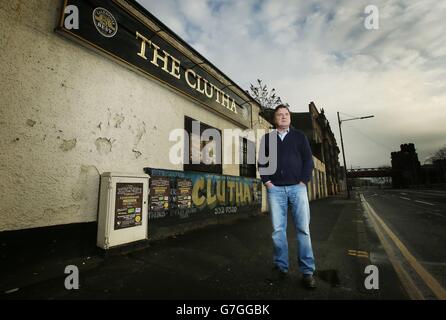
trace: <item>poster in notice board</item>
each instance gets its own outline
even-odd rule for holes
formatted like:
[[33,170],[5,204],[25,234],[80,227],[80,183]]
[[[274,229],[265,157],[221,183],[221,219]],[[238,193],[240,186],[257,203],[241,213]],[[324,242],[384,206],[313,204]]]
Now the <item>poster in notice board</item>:
[[182,179],[178,178],[177,181],[177,188],[176,192],[177,202],[177,208],[180,209],[188,209],[192,207],[192,179]]
[[167,177],[152,177],[150,181],[150,199],[149,210],[155,212],[160,211],[164,211],[169,209],[170,190],[170,179]]
[[143,183],[116,183],[115,220],[114,228],[115,230],[138,226],[142,225],[142,213],[143,191]]

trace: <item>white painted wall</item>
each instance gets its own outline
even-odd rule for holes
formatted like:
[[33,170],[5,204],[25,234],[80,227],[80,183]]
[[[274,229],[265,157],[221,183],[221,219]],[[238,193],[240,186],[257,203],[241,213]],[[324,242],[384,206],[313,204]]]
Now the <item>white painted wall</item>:
[[[182,166],[171,165],[168,159],[169,142],[168,137],[171,128],[183,128],[185,114],[220,129],[236,126],[175,92],[57,34],[53,31],[59,18],[61,0],[43,1],[39,0],[19,1],[0,1],[0,102],[0,216],[0,231],[82,222],[96,221],[100,173],[109,171],[143,173],[143,167],[150,167],[181,170]],[[238,165],[224,166],[224,174],[238,175]]]

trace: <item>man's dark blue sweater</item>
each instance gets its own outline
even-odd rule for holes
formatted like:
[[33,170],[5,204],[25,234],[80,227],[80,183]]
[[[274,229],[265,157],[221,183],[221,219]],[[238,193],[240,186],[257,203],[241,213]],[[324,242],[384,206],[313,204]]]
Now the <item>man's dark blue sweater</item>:
[[[299,184],[301,182],[308,183],[312,176],[312,171],[314,166],[311,149],[307,138],[303,132],[290,127],[289,131],[282,142],[281,138],[278,135],[276,130],[262,137],[260,148],[260,154],[262,154],[262,150],[265,150],[265,155],[271,159],[274,155],[269,153],[270,138],[277,140],[277,168],[274,174],[268,175],[264,175],[260,169],[261,178],[263,183],[270,181],[275,185],[280,186]],[[263,167],[267,167],[269,163],[263,164],[262,157],[259,155],[259,168]]]

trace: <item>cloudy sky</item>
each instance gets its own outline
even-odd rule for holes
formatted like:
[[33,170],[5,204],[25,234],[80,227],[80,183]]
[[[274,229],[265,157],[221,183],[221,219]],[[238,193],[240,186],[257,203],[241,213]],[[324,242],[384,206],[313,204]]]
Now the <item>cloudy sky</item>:
[[[276,90],[284,102],[288,102],[296,113],[308,111],[308,103],[313,100],[318,108],[323,107],[339,142],[339,133],[336,112],[341,112],[343,117],[374,115],[372,119],[347,122],[342,125],[348,167],[373,167],[381,165],[390,165],[390,152],[399,150],[400,143],[415,142],[421,164],[440,147],[446,145],[446,31],[446,1],[428,0],[419,1],[337,0],[326,1],[288,0],[138,0],[141,4],[242,87],[246,89],[259,78]],[[370,30],[365,27],[366,14],[364,8],[373,4],[379,11],[379,30]]]

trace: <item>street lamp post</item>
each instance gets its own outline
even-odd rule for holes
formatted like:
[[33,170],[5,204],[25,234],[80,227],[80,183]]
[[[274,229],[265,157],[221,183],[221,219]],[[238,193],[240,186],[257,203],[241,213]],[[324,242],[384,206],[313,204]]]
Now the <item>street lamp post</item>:
[[342,130],[341,128],[342,122],[365,119],[374,117],[374,115],[366,116],[362,117],[358,117],[349,119],[345,119],[341,120],[340,117],[339,112],[337,112],[338,121],[340,134],[341,144],[343,156],[344,169],[345,175],[346,184],[347,194],[347,198],[350,199],[350,190],[348,182],[347,171],[346,161],[344,147],[342,134]]

